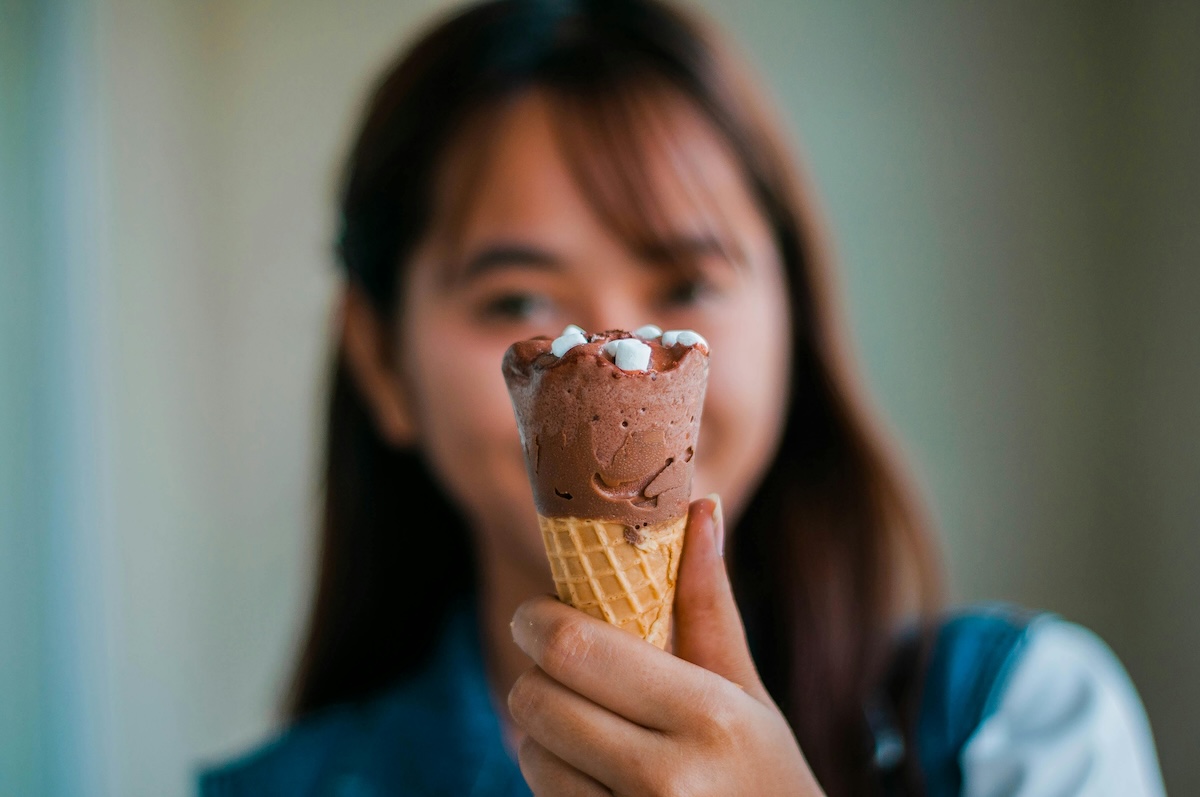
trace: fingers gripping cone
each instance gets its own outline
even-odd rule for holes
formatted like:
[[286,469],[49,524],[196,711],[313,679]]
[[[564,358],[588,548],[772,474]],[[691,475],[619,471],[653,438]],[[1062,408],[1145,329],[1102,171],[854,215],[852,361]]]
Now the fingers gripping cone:
[[672,609],[691,488],[694,456],[707,378],[708,348],[702,337],[689,331],[664,333],[650,326],[633,333],[616,330],[590,335],[570,326],[559,339],[537,338],[512,344],[504,357],[503,369],[516,415],[551,573],[561,600],[665,648],[669,640]]

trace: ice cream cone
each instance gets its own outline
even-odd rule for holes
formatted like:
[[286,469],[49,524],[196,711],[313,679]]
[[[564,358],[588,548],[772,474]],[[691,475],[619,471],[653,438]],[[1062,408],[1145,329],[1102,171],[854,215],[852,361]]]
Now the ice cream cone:
[[539,521],[558,596],[563,601],[595,617],[634,633],[661,648],[666,648],[669,639],[674,592],[683,543],[686,516],[636,530],[619,522],[569,517],[547,517],[539,515]]
[[631,332],[613,330],[589,335],[570,326],[558,339],[541,337],[515,343],[507,350],[502,367],[512,401],[551,573],[560,599],[591,615],[637,634],[661,648],[668,648],[676,578],[681,557],[708,366],[708,345],[694,331],[663,332],[651,326]]

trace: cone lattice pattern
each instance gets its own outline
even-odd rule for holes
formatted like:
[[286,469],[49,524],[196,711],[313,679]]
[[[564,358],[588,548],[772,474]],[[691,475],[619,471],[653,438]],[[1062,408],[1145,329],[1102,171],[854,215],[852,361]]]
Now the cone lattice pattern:
[[664,649],[669,638],[672,607],[686,521],[684,517],[634,530],[618,522],[576,518],[538,516],[559,599],[577,608],[638,635]]

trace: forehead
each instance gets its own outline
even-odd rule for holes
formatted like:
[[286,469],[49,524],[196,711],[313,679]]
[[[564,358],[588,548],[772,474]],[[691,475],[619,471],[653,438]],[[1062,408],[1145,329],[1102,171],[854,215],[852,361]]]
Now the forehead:
[[437,188],[435,224],[451,242],[467,234],[489,235],[516,230],[567,240],[584,224],[601,227],[629,248],[653,247],[657,242],[683,234],[702,233],[727,240],[732,247],[750,229],[764,226],[746,183],[740,163],[709,122],[684,99],[669,92],[618,95],[584,99],[537,88],[475,114],[448,149]]

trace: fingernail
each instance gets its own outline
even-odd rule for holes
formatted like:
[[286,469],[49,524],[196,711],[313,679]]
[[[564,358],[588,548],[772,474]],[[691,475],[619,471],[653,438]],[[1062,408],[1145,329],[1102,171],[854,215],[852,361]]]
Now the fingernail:
[[510,625],[513,641],[522,651],[528,653],[530,643],[532,636],[532,622],[528,621],[523,621],[519,622],[514,618]]
[[720,556],[724,556],[724,541],[725,531],[722,504],[721,499],[719,494],[714,492],[705,497],[714,503],[714,509],[712,514],[713,526],[714,542]]

